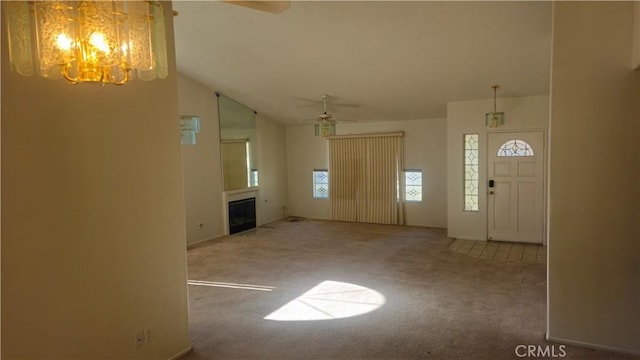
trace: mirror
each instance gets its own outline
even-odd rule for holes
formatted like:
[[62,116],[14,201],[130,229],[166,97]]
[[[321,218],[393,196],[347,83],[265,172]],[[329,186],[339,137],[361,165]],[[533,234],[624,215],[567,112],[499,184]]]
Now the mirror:
[[255,111],[240,103],[224,95],[216,93],[218,100],[222,168],[223,176],[223,189],[226,191],[258,186],[258,169],[257,146],[256,117]]

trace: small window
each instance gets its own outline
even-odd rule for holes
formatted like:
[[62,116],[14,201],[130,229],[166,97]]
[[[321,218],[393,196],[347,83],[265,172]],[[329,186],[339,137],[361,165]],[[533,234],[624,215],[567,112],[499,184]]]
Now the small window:
[[498,157],[519,157],[534,156],[534,152],[530,145],[526,142],[518,139],[514,139],[506,142],[499,147],[497,154]]
[[329,194],[328,193],[329,189],[328,184],[328,169],[313,169],[313,198],[318,199],[327,199]]
[[405,196],[405,200],[409,202],[422,202],[422,170],[416,169],[404,170],[405,178],[405,190],[404,194]]
[[258,170],[256,169],[251,169],[250,174],[250,186],[252,187],[256,187],[259,185],[258,180]]
[[479,211],[478,201],[479,175],[479,157],[478,134],[465,134],[464,137],[464,194],[464,211]]

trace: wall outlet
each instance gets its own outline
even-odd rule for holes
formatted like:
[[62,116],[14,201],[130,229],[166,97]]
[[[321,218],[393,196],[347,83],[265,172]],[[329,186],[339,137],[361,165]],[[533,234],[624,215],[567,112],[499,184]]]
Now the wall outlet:
[[135,334],[135,347],[138,348],[142,347],[145,343],[145,331],[141,331]]
[[199,223],[198,226],[199,229],[201,229],[205,226],[204,225],[203,223]]

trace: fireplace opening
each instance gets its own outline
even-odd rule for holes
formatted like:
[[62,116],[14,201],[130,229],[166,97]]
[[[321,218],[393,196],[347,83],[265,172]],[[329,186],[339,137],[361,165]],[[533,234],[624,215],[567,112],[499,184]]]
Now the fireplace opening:
[[251,198],[228,202],[229,226],[229,234],[232,234],[255,228],[256,226],[256,215],[255,198]]

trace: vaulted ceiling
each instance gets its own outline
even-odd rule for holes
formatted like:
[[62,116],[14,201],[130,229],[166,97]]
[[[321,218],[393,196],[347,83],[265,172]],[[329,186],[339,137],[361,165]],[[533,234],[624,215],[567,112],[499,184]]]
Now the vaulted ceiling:
[[489,98],[493,96],[492,84],[499,84],[498,98],[545,94],[549,92],[551,35],[551,2],[516,2],[328,1],[294,1],[289,9],[277,15],[217,1],[174,1],[173,6],[180,14],[174,18],[178,70],[185,75],[235,99],[273,120],[293,124],[312,119],[322,112],[321,94],[331,94],[327,110],[338,120],[376,121],[438,118],[446,116],[446,102]]

